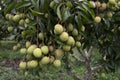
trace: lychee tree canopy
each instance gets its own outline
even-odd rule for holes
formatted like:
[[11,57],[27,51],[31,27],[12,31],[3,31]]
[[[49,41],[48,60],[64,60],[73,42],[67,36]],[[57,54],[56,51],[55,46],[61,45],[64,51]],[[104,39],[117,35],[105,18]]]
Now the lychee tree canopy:
[[[68,35],[72,35],[72,32],[67,31],[67,27],[69,23],[73,24],[74,28],[75,28],[79,31],[78,32],[82,37],[80,41],[82,44],[82,45],[81,49],[90,48],[88,47],[93,46],[99,49],[104,58],[105,59],[101,59],[103,64],[103,62],[107,62],[105,63],[106,68],[108,68],[114,71],[114,70],[119,68],[120,60],[120,35],[120,10],[120,6],[116,3],[117,6],[113,5],[112,6],[107,6],[106,10],[101,7],[99,9],[98,7],[94,8],[94,5],[90,2],[87,0],[14,0],[8,4],[4,9],[4,15],[5,15],[9,14],[14,16],[17,14],[23,14],[24,17],[22,18],[24,19],[28,18],[30,21],[29,23],[25,23],[22,25],[21,26],[19,22],[12,21],[12,19],[7,19],[8,22],[9,20],[9,25],[15,26],[14,27],[14,31],[16,31],[14,35],[16,35],[16,37],[15,39],[19,42],[24,42],[28,40],[32,42],[33,43],[42,43],[47,45],[52,44],[63,45],[64,43],[59,41],[58,38],[58,36],[54,34],[54,27],[56,24],[60,24],[66,28],[66,31],[70,34]],[[46,40],[41,41],[37,41],[37,36],[39,32],[44,32],[42,33],[47,34],[43,37],[48,37],[44,39]],[[99,23],[95,23],[94,19],[96,16],[100,16],[101,20]],[[108,1],[110,0],[98,0],[102,3],[104,3],[108,4],[109,3]],[[109,12],[111,12],[112,16],[110,17],[106,14]],[[7,0],[3,0],[4,5],[5,4],[8,3]],[[84,25],[85,29],[85,32],[82,26]]]

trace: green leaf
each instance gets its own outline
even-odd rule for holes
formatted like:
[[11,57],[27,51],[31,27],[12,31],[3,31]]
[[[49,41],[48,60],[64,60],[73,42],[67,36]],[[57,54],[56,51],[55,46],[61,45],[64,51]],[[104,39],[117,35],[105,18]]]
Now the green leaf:
[[62,11],[62,20],[65,21],[71,16],[71,14],[69,10],[71,9],[68,8],[64,8]]
[[16,2],[13,2],[7,6],[4,10],[4,14],[8,13],[9,12],[15,8],[16,4]]
[[18,3],[17,2],[16,8],[19,8],[17,9],[30,6],[32,4],[28,1],[23,1]]
[[60,7],[64,4],[62,3],[58,5],[57,10],[57,15],[60,20],[62,20],[61,11]]
[[30,10],[34,16],[40,16],[45,14],[34,10],[33,11],[30,7]]

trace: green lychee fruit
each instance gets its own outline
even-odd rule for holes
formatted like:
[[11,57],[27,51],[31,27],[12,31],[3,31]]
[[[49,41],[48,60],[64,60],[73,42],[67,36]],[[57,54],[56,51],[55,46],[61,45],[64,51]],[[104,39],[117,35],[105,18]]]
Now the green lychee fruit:
[[63,31],[63,26],[61,24],[57,24],[54,26],[55,34],[61,34]]
[[102,4],[98,1],[95,2],[96,7],[100,7],[101,5]]
[[108,11],[110,12],[107,12],[107,15],[110,19],[113,15],[112,12]]
[[82,36],[79,34],[76,39],[79,41],[80,39],[81,41]]
[[14,31],[13,30],[13,27],[11,26],[10,26],[6,29],[10,32]]
[[106,3],[102,3],[101,6],[103,9],[104,11],[107,7],[107,4]]
[[21,54],[26,54],[27,49],[25,48],[21,48],[20,51]]
[[15,51],[19,48],[17,46],[13,46],[13,50]]
[[55,3],[55,1],[51,1],[49,6],[52,8],[54,7]]
[[42,52],[40,48],[36,48],[35,50],[34,48],[33,55],[37,58],[38,58],[42,56]]
[[76,47],[80,48],[81,46],[81,42],[80,41],[76,41],[75,45],[76,43]]
[[98,16],[97,15],[94,19],[95,24],[96,23],[100,23],[101,22],[101,18]]
[[46,56],[44,56],[41,60],[41,64],[45,64],[44,65],[49,63],[50,62],[50,58]]
[[32,54],[34,50],[37,46],[35,45],[31,45],[27,50],[28,55],[29,54]]
[[18,42],[17,47],[20,48],[21,46],[20,42],[19,44]]
[[116,4],[116,0],[109,0],[109,4],[115,5]]
[[25,22],[22,18],[19,22],[19,25],[24,26]]
[[91,8],[95,8],[96,6],[94,1],[89,1],[89,2],[91,6]]
[[74,28],[72,24],[73,23],[69,23],[68,27],[68,31],[73,31],[73,27]]
[[30,41],[26,41],[25,45],[27,49],[31,44],[31,42]]
[[50,63],[52,63],[55,59],[55,57],[54,56],[50,56]]
[[72,32],[73,37],[74,36],[77,36],[78,35],[78,31],[75,27]]
[[48,46],[45,45],[41,47],[41,49],[42,53],[46,55],[47,54],[49,53],[49,49]]
[[71,36],[70,35],[67,41],[67,44],[71,46],[74,46],[75,42],[74,38]]
[[27,67],[30,68],[36,68],[38,66],[38,62],[36,60],[32,60],[27,62]]
[[85,26],[83,24],[81,27],[81,31],[84,32],[85,30]]
[[10,14],[9,16],[9,20],[13,20],[13,18],[14,16]]
[[18,22],[20,19],[20,15],[15,15],[13,18],[14,23],[15,22]]
[[26,62],[21,61],[19,64],[19,68],[22,69],[26,69]]
[[10,14],[6,14],[5,17],[7,19],[9,19]]
[[59,67],[61,66],[61,61],[59,60],[54,60],[53,65],[58,68]]
[[38,38],[41,40],[45,39],[44,38],[44,34],[45,33],[41,32],[38,34]]
[[59,36],[61,41],[65,42],[66,41],[67,41],[69,36],[67,32],[62,32],[60,36]]
[[27,24],[31,22],[30,21],[29,18],[26,18],[25,21]]
[[71,50],[71,46],[69,45],[63,45],[63,47],[62,47],[64,51],[68,52],[69,51]]

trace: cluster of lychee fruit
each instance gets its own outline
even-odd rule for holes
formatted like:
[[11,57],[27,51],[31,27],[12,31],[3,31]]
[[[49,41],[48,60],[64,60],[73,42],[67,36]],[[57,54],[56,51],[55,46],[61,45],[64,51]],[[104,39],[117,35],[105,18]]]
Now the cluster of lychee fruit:
[[[8,21],[9,19],[9,22],[13,22],[18,25],[22,26],[26,26],[24,25],[30,23],[30,19],[27,17],[28,16],[23,13],[18,12],[15,14],[6,14],[5,17]],[[6,29],[10,32],[12,32],[14,28],[15,28],[17,27],[13,27],[12,24],[9,24],[8,28]]]
[[[39,45],[33,43],[29,41],[26,41],[24,44],[24,48],[23,46],[20,50],[20,53],[24,55],[24,59],[20,62],[19,67],[22,69],[27,69],[36,68],[40,67],[38,68],[43,69],[46,67],[46,68],[50,66],[53,66],[57,68],[61,66],[61,61],[65,54],[66,54],[71,51],[74,47],[80,48],[81,47],[81,43],[80,41],[82,36],[80,34],[77,28],[75,28],[73,24],[69,23],[67,27],[65,27],[60,24],[56,24],[54,27],[52,37],[53,35],[55,36],[53,40],[52,38],[52,42],[56,43],[54,44],[46,45],[41,42]],[[40,42],[41,41],[45,39],[43,38],[49,38],[50,36],[45,37],[43,32],[39,32],[38,37]],[[85,28],[83,25],[81,28],[81,31],[85,32]],[[14,47],[13,48],[14,50]]]

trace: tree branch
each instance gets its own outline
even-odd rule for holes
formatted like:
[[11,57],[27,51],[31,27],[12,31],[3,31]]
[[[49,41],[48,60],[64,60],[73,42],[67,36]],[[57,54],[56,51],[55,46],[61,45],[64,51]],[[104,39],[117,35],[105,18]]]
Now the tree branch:
[[72,57],[82,64],[85,64],[85,61],[78,58],[77,59],[77,55],[76,57],[73,53],[72,56]]
[[88,56],[89,60],[92,54],[94,49],[93,46],[91,46],[88,52]]

